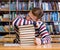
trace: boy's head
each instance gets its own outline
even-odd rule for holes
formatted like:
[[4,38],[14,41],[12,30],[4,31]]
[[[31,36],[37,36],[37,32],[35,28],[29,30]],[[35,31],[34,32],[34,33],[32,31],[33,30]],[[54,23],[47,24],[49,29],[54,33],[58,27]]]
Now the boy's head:
[[43,16],[43,10],[40,8],[33,8],[28,14],[27,20],[31,20],[35,21],[39,19]]

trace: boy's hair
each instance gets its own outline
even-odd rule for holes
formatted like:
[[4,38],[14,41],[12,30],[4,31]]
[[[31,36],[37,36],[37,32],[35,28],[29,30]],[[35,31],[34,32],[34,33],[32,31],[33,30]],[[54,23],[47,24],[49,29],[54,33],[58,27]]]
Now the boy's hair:
[[33,8],[32,10],[32,14],[38,18],[39,20],[43,15],[44,14],[42,9],[40,8]]

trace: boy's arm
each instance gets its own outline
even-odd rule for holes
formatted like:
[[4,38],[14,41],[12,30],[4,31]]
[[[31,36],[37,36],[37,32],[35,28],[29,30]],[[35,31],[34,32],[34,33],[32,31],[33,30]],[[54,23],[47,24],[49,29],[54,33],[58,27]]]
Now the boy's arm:
[[18,17],[14,19],[12,24],[13,26],[17,26],[26,25],[34,23],[32,22],[34,21],[29,21],[23,18],[19,17]]
[[42,44],[46,44],[51,43],[51,38],[48,31],[47,32],[46,25],[42,22],[39,28],[41,37],[41,42]]

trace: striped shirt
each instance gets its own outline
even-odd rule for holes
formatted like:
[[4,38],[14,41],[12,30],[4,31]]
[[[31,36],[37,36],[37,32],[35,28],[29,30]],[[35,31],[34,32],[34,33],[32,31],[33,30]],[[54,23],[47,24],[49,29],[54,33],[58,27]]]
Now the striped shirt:
[[[13,21],[12,25],[13,23],[13,26],[17,26],[26,25],[33,24],[36,29],[35,30],[36,34],[35,32],[35,37],[41,36],[41,40],[42,42],[47,40],[47,44],[49,40],[50,42],[50,37],[45,25],[42,21],[37,21],[37,22],[30,20],[28,20],[18,17]],[[49,37],[49,38],[48,39],[48,37]],[[44,40],[43,41],[43,39],[44,39]]]

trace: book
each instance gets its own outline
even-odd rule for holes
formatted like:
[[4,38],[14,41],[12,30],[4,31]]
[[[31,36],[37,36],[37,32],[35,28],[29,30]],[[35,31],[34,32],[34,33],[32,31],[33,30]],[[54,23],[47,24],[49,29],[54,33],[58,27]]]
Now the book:
[[28,10],[32,10],[34,7],[34,2],[31,2],[31,0],[29,0],[28,9]]
[[3,18],[9,18],[9,14],[3,14]]
[[13,43],[15,44],[11,43],[5,43],[4,46],[20,46],[20,44],[19,44]]
[[16,38],[16,35],[14,34],[8,34],[3,36],[5,37],[3,38]]
[[46,23],[46,28],[47,30],[50,34],[54,32],[53,29],[53,25],[51,24]]
[[56,10],[56,6],[55,2],[51,2],[52,8],[52,10]]
[[8,26],[4,26],[4,28],[5,32],[9,32]]
[[21,27],[23,28],[26,27],[24,28],[33,27],[33,25],[32,25],[23,25],[18,27],[21,28]]
[[53,31],[53,27],[54,26],[50,25],[50,33],[51,33],[55,32]]
[[58,24],[59,26],[58,22],[54,22],[54,27],[57,34],[59,33],[59,27]]
[[27,2],[23,2],[22,5],[22,10],[28,10],[28,3]]
[[60,21],[60,12],[58,12],[58,21]]
[[39,8],[40,6],[39,7],[39,2],[35,2],[35,7]]
[[2,21],[9,21],[9,14],[3,14],[2,19]]
[[60,2],[58,2],[58,8],[60,11]]
[[2,21],[2,14],[0,17],[0,21]]
[[12,20],[17,17],[17,16],[16,12],[11,12],[10,15],[9,19]]
[[0,43],[13,43],[13,42],[15,38],[5,38],[4,35],[1,39],[0,37]]
[[52,16],[53,22],[59,21],[58,20],[58,12],[52,12]]
[[0,5],[0,10],[2,11],[9,10],[9,3],[7,2],[1,2]]
[[42,21],[46,22],[45,21],[45,14],[46,14],[45,12],[42,18]]
[[42,3],[42,7],[44,11],[46,7],[45,4],[45,3],[46,2]]
[[10,31],[14,31],[14,29],[12,25],[10,27]]
[[52,7],[51,2],[48,2],[48,9],[51,10],[52,10]]
[[39,0],[39,8],[42,8],[42,0]]
[[[47,2],[43,2],[42,5],[43,10],[49,10],[48,7],[48,3]],[[46,9],[46,7],[47,7],[47,8]]]
[[22,10],[22,2],[18,2],[18,10]]
[[[43,10],[58,10],[59,4],[60,3],[54,2],[43,2],[42,5]],[[47,7],[47,8],[46,9],[46,7]]]
[[33,30],[27,30],[19,31],[20,33],[27,32],[31,32],[29,33],[36,31],[32,29]]
[[59,26],[58,28],[60,33],[60,23],[60,21],[58,26]]
[[18,10],[18,2],[20,1],[17,0],[16,3],[16,10]]
[[4,27],[2,26],[0,26],[0,32],[5,32]]
[[10,9],[11,11],[16,10],[16,2],[10,2]]
[[47,21],[51,21],[51,17],[50,13],[44,13],[43,18],[42,16],[42,21],[47,22]]
[[22,46],[34,46],[36,44],[19,44]]
[[[18,33],[19,32],[18,36],[20,36],[16,38],[19,38],[21,46],[22,44],[26,45],[29,44],[30,45],[34,44],[35,32],[34,26],[32,25],[23,25],[18,27],[19,29]],[[23,30],[21,30],[22,28]],[[24,28],[25,28],[26,29],[24,29]],[[31,29],[32,28],[34,29]]]

